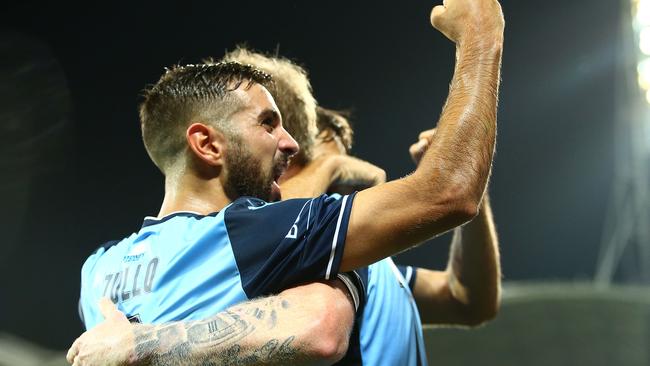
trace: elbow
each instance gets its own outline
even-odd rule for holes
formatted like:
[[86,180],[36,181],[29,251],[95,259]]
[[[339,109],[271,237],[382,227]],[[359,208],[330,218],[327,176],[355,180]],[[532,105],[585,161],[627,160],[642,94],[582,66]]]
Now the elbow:
[[459,325],[471,327],[478,327],[496,318],[498,314],[500,306],[500,287],[491,287],[482,291],[469,291],[467,287],[463,286],[459,282],[454,282],[455,284],[449,288],[451,295],[456,306],[458,317],[457,317]]
[[459,181],[459,184],[450,184],[442,191],[438,191],[436,195],[439,197],[438,203],[438,207],[442,206],[444,214],[449,221],[452,227],[459,226],[468,222],[475,218],[479,212],[482,195],[477,195],[475,191],[464,181]]
[[481,326],[490,321],[494,320],[498,314],[499,309],[499,305],[497,304],[495,305],[483,306],[477,309],[468,309],[465,311],[464,324],[469,327],[477,327]]
[[462,314],[460,323],[465,326],[472,327],[478,327],[486,323],[495,319],[498,314],[500,306],[500,302],[498,297],[485,301],[466,304],[459,303],[460,308],[460,313]]
[[312,358],[320,363],[327,364],[332,364],[342,359],[347,352],[349,344],[349,339],[354,323],[354,308],[350,300],[345,294],[338,290],[330,291],[317,294],[312,292],[313,299],[312,320],[311,325],[307,331],[310,333]]
[[475,200],[469,199],[464,199],[457,203],[452,211],[454,215],[460,223],[461,225],[470,221],[474,219],[478,215],[480,202]]
[[461,224],[468,222],[475,218],[479,213],[484,190],[484,188],[479,190],[475,189],[472,185],[462,181],[460,184],[453,188],[451,188],[448,194],[450,205],[452,208],[453,215],[457,217]]
[[346,329],[341,323],[337,316],[328,314],[324,314],[316,324],[316,328],[319,335],[312,349],[314,358],[319,360],[327,364],[332,364],[337,362],[342,359],[348,350],[350,333]]
[[457,194],[452,195],[446,195],[447,198],[442,201],[445,208],[443,209],[444,221],[446,221],[449,228],[460,226],[474,219],[478,215],[480,202],[465,195]]
[[321,360],[327,364],[331,364],[335,363],[339,361],[343,358],[347,351],[348,347],[348,339],[340,339],[340,337],[330,337],[325,335],[316,348],[315,346],[315,358]]

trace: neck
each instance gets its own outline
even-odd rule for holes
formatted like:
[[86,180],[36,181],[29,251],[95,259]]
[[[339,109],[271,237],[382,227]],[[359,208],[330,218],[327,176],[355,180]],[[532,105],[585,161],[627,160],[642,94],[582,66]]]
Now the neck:
[[166,178],[165,183],[165,196],[158,217],[162,217],[178,211],[190,211],[205,215],[219,211],[231,202],[225,193],[222,184],[218,177],[206,180],[189,173],[176,178]]

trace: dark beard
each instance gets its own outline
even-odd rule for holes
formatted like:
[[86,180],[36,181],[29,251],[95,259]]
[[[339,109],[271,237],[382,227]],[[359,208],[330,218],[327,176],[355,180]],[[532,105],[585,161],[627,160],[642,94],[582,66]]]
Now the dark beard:
[[261,170],[261,165],[260,161],[254,158],[250,152],[244,145],[238,136],[231,136],[229,139],[229,150],[225,157],[225,161],[227,165],[228,175],[224,188],[225,192],[229,199],[233,201],[238,198],[244,196],[249,196],[259,198],[266,201],[271,201],[272,192],[273,172],[269,172],[266,176]]

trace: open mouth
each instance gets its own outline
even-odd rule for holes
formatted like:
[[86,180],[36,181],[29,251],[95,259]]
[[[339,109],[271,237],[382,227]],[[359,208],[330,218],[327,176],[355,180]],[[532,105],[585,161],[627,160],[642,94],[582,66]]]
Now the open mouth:
[[287,163],[279,163],[274,166],[273,173],[273,180],[271,186],[272,194],[271,201],[277,201],[281,200],[281,192],[280,187],[278,182],[281,176],[283,175],[287,168]]
[[280,177],[284,174],[287,169],[288,165],[286,162],[283,162],[279,163],[274,166],[273,175],[273,180],[276,184],[279,181]]

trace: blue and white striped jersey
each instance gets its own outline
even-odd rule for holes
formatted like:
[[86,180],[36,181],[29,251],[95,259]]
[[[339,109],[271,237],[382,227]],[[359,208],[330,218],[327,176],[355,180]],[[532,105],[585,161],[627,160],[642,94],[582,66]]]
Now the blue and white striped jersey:
[[81,279],[80,313],[88,330],[103,320],[96,304],[101,297],[110,297],[127,316],[136,318],[143,323],[158,323],[179,320],[196,320],[208,317],[235,304],[260,296],[279,292],[283,289],[308,281],[335,278],[340,266],[354,194],[338,199],[325,195],[311,199],[298,199],[272,203],[249,197],[239,198],[219,212],[209,215],[181,212],[175,213],[160,219],[146,218],[141,229],[127,238],[98,249],[83,265]]

